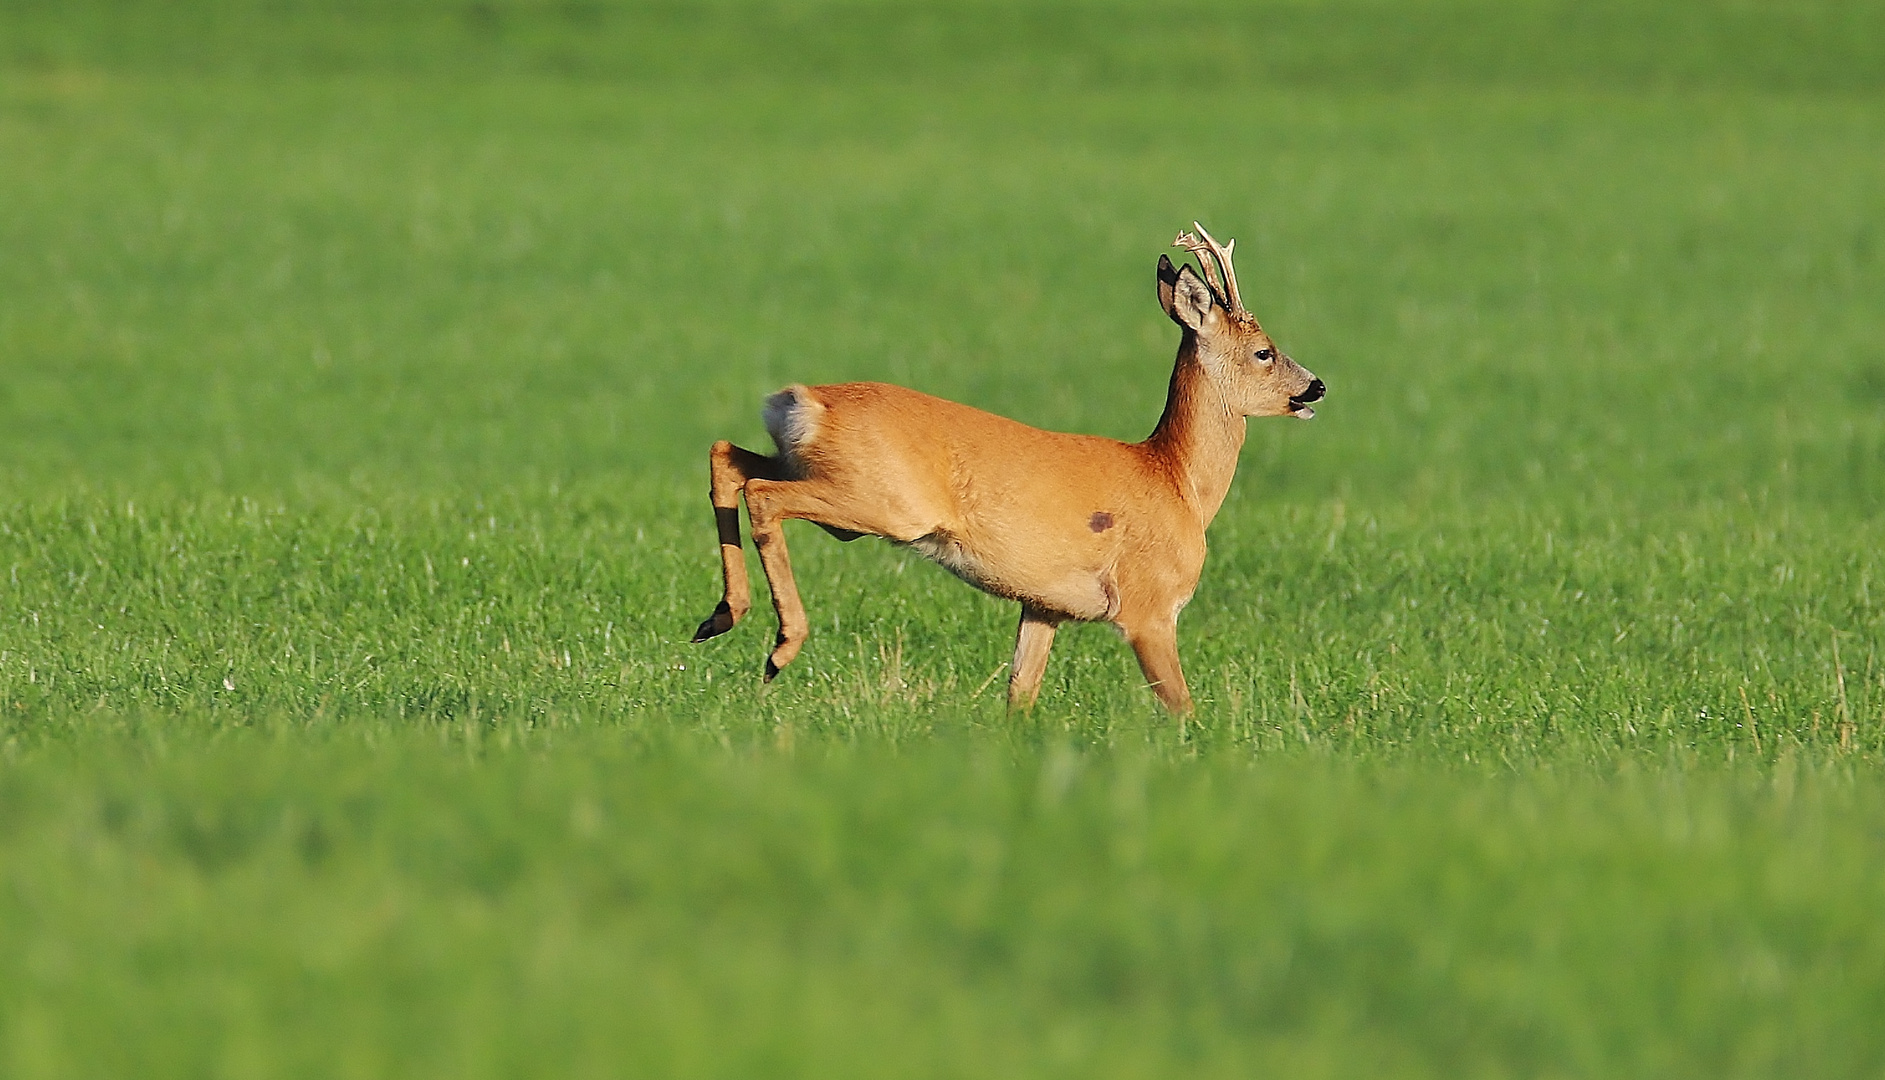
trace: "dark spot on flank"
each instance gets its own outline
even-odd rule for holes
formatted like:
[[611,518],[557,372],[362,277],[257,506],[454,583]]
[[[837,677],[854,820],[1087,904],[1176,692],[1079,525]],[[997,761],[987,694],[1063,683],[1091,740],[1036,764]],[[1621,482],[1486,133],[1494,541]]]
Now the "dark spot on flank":
[[1094,513],[1089,520],[1089,528],[1096,533],[1100,533],[1114,526],[1114,517],[1109,513],[1100,511]]

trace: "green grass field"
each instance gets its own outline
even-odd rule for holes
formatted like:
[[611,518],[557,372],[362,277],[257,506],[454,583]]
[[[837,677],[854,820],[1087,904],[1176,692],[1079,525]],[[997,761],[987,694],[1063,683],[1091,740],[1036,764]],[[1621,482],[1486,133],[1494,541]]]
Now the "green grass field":
[[[312,3],[0,3],[0,1076],[1374,1077],[1885,1075],[1885,402],[1885,10],[1875,3],[1086,2]],[[1331,386],[1315,422],[1257,421],[1180,641],[1200,711],[1182,724],[1159,714],[1124,644],[1100,627],[1063,632],[1033,714],[1000,705],[1015,612],[889,545],[790,534],[814,633],[802,658],[762,691],[769,611],[707,646],[685,643],[719,594],[704,458],[715,437],[764,447],[758,399],[784,382],[884,378],[1049,427],[1138,439],[1158,417],[1177,337],[1153,297],[1155,259],[1192,218],[1237,239],[1246,298],[1281,344]]]

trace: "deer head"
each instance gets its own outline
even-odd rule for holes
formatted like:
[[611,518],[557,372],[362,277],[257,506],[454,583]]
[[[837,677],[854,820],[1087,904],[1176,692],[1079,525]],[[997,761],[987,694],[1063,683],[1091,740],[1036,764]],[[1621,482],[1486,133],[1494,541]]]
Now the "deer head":
[[1186,342],[1229,407],[1245,416],[1294,416],[1305,420],[1315,416],[1310,404],[1323,398],[1324,383],[1281,351],[1241,302],[1232,262],[1235,240],[1221,246],[1195,221],[1194,232],[1180,233],[1173,244],[1194,254],[1204,275],[1202,279],[1188,265],[1176,269],[1167,256],[1160,256],[1158,269],[1159,299],[1166,313],[1185,331]]

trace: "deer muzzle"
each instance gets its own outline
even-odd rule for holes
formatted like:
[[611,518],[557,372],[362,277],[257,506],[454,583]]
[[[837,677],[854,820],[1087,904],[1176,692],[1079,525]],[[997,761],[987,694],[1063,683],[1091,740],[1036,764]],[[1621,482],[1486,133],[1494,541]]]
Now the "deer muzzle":
[[1302,391],[1291,396],[1289,400],[1291,415],[1307,420],[1316,415],[1309,404],[1322,399],[1326,392],[1326,386],[1320,378],[1312,377],[1310,384]]

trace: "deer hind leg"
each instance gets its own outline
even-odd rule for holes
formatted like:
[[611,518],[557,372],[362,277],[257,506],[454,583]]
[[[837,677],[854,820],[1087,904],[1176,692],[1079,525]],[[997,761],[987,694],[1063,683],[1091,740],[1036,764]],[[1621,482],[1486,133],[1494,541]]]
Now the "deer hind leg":
[[778,621],[778,635],[766,664],[764,679],[769,682],[798,655],[809,632],[809,625],[791,567],[783,525],[787,518],[815,518],[825,506],[821,482],[810,480],[789,481],[755,478],[747,483],[745,491],[749,520]]
[[1023,603],[1008,687],[1008,708],[1013,711],[1031,708],[1037,698],[1051,648],[1061,619]]
[[710,455],[710,484],[723,569],[723,596],[713,613],[701,623],[693,638],[693,642],[701,642],[731,630],[751,608],[750,591],[741,543],[738,515],[739,498],[749,481],[760,478],[774,479],[784,475],[783,465],[778,460],[746,450],[726,441],[714,443]]
[[810,631],[791,567],[782,523],[787,519],[805,519],[838,534],[875,535],[908,540],[929,531],[914,526],[874,505],[875,500],[860,496],[856,487],[821,477],[793,480],[757,478],[748,481],[744,489],[748,515],[779,623],[778,639],[766,665],[767,682],[796,657]]
[[1119,624],[1134,652],[1146,679],[1166,709],[1175,714],[1189,714],[1192,710],[1192,700],[1180,663],[1177,645],[1176,619],[1174,615],[1166,618],[1149,618],[1128,624],[1123,621]]

